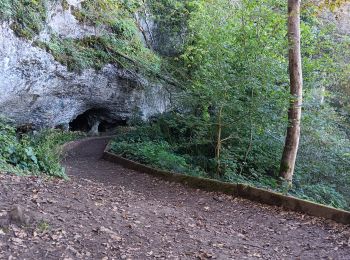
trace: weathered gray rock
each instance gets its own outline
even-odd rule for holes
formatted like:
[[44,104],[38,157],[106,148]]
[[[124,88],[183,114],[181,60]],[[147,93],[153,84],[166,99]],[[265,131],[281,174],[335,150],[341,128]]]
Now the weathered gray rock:
[[344,34],[350,35],[350,3],[345,3],[347,4],[344,4],[340,7],[332,12],[329,10],[324,10],[322,16],[325,20],[327,22],[332,22],[337,28],[339,33]]
[[163,56],[175,56],[180,54],[183,50],[186,39],[187,30],[185,21],[180,31],[179,29],[174,31],[174,29],[170,27],[173,26],[169,21],[168,25],[166,22],[162,24],[163,23],[156,22],[153,15],[150,10],[145,9],[136,15],[137,20],[143,32],[142,35],[144,39],[146,44],[150,47],[156,52]]
[[[159,85],[151,84],[139,74],[119,68],[115,65],[108,64],[99,71],[92,69],[85,70],[80,73],[69,72],[66,67],[55,61],[51,55],[42,49],[33,46],[29,41],[16,37],[7,22],[3,22],[0,26],[0,114],[13,120],[18,125],[30,123],[38,127],[65,127],[79,115],[89,110],[103,110],[103,119],[111,122],[129,118],[134,111],[140,111],[144,118],[166,110],[168,105],[167,92]],[[38,37],[42,40],[47,40],[52,32],[63,37],[79,38],[96,33],[96,30],[79,24],[68,10],[63,10],[61,5],[56,5],[49,8],[47,26]],[[70,4],[78,6],[81,1],[77,0],[69,0]]]
[[15,205],[12,210],[8,213],[10,223],[15,224],[20,226],[23,225],[29,225],[32,220],[32,219],[27,212],[25,212],[24,208],[23,208],[19,205]]
[[8,227],[9,223],[10,225],[10,220],[7,212],[0,212],[0,228],[4,228]]
[[[2,22],[0,26],[0,114],[13,120],[17,125],[32,124],[37,127],[59,127],[63,129],[68,129],[69,123],[80,115],[88,111],[89,130],[95,134],[99,124],[105,122],[111,123],[130,118],[134,111],[139,111],[145,119],[154,114],[167,110],[169,106],[169,95],[162,86],[152,84],[137,73],[124,70],[112,64],[108,64],[98,71],[91,69],[85,70],[80,73],[69,72],[66,67],[55,61],[53,57],[45,51],[32,45],[29,41],[16,37],[7,22]],[[67,0],[69,8],[63,8],[60,1],[52,1],[48,9],[47,24],[37,38],[42,41],[48,41],[53,33],[63,38],[81,38],[91,35],[98,35],[104,32],[103,26],[98,28],[80,24],[72,13],[72,8],[79,8],[82,0]],[[152,20],[152,16],[146,12],[145,14],[139,14],[139,21],[144,33],[145,42],[150,42],[153,48],[162,54],[167,55],[173,55],[182,43],[180,35],[168,35],[160,31]],[[327,19],[335,21],[340,31],[344,33],[350,33],[350,4],[345,6],[335,14],[331,13],[326,14]]]
[[10,224],[14,224],[20,226],[26,225],[27,226],[34,221],[34,219],[23,207],[19,205],[15,205],[10,211],[6,212],[0,212],[0,228],[5,228],[9,226]]
[[38,38],[43,41],[48,41],[53,34],[58,36],[62,38],[73,38],[78,39],[88,36],[94,35],[98,35],[102,34],[106,29],[102,26],[91,26],[84,24],[79,23],[73,14],[73,8],[80,9],[82,0],[67,0],[68,9],[66,9],[62,6],[61,1],[56,1],[50,2],[51,6],[48,6],[48,12],[46,24],[45,28],[41,32]]

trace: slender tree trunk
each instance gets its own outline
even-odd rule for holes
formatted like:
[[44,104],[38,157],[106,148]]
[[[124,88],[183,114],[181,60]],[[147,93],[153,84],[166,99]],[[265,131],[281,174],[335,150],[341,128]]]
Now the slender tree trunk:
[[220,107],[219,111],[217,129],[217,144],[215,153],[215,157],[217,162],[217,165],[216,172],[219,177],[221,174],[220,169],[221,171],[221,164],[220,160],[222,145],[222,137],[221,139],[222,133],[222,117],[223,107]]
[[290,84],[290,92],[293,98],[291,99],[288,115],[288,120],[289,122],[285,141],[285,145],[281,161],[280,172],[280,176],[289,182],[292,181],[297,153],[299,144],[300,134],[301,109],[302,105],[302,87],[303,83],[302,76],[301,51],[300,40],[300,0],[288,0],[288,30],[289,52],[289,62]]
[[320,105],[323,105],[325,102],[325,97],[326,89],[324,85],[321,87],[321,90],[320,97],[321,95],[320,100]]

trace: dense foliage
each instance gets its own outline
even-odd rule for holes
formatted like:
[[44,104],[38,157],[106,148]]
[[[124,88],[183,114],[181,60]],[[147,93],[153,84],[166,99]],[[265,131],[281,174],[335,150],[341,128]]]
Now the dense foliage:
[[59,177],[66,178],[63,167],[60,165],[61,145],[69,141],[77,139],[82,134],[76,133],[72,133],[55,130],[48,130],[35,134],[23,134],[19,135],[11,124],[2,119],[0,122],[0,171],[14,172],[20,174],[44,174],[48,176]]
[[[282,0],[158,0],[96,0],[83,1],[81,9],[75,9],[63,0],[63,9],[70,9],[78,21],[96,29],[96,35],[79,39],[63,38],[53,34],[48,42],[37,41],[33,43],[51,53],[56,60],[67,66],[69,70],[80,71],[89,68],[101,69],[106,63],[114,63],[122,67],[156,79],[172,79],[180,88],[173,96],[173,111],[154,118],[149,124],[136,126],[133,131],[120,135],[111,146],[112,151],[134,160],[160,168],[182,173],[213,178],[231,182],[242,182],[291,194],[337,207],[349,209],[350,201],[350,130],[349,126],[350,110],[349,78],[350,42],[349,36],[339,34],[331,22],[319,18],[319,7],[315,7],[311,1],[303,1],[302,26],[302,43],[305,96],[303,109],[302,136],[293,187],[289,190],[277,176],[283,145],[287,120],[286,116],[290,97],[287,90],[289,86],[287,52],[286,1]],[[56,132],[48,132],[35,137],[24,136],[18,139],[13,128],[1,122],[0,166],[61,176],[63,172],[58,164],[58,155],[52,148],[73,136]],[[46,0],[0,0],[0,19],[11,20],[12,27],[18,36],[33,40],[44,26],[47,4]],[[146,37],[140,23],[146,23],[152,33]],[[328,1],[333,9],[345,1]]]
[[[349,157],[350,147],[348,121],[333,105],[334,101],[343,98],[334,89],[341,85],[348,76],[349,66],[344,62],[350,58],[348,37],[337,33],[333,25],[324,21],[317,17],[317,9],[311,5],[305,5],[302,15],[302,43],[305,95],[303,111],[302,138],[297,164],[296,175],[293,187],[288,191],[277,175],[283,146],[289,96],[287,90],[289,83],[288,75],[286,27],[286,1],[273,0],[255,1],[242,0],[240,4],[227,0],[212,0],[210,1],[178,1],[182,3],[192,3],[187,22],[187,40],[182,53],[173,59],[168,59],[167,69],[173,71],[173,76],[184,84],[186,90],[180,94],[176,106],[175,112],[160,116],[152,125],[141,129],[143,133],[149,131],[153,137],[145,134],[139,136],[138,129],[119,138],[113,144],[113,151],[129,158],[163,168],[156,162],[160,156],[152,151],[166,150],[167,158],[176,158],[179,166],[190,165],[185,172],[205,176],[232,182],[241,182],[289,193],[304,198],[342,208],[349,208],[350,198],[350,168]],[[157,128],[158,134],[153,133]]]

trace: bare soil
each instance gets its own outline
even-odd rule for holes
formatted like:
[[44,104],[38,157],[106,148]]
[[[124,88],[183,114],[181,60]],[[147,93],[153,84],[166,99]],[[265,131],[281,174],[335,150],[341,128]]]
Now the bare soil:
[[[35,177],[20,177],[4,174],[0,175],[0,259],[183,259],[350,259],[350,227],[337,223],[251,202],[243,199],[188,188],[177,184],[165,182],[100,159],[108,139],[88,139],[70,144],[70,149],[64,162],[70,181],[58,180],[46,180]],[[25,216],[30,216],[30,221],[20,224],[11,222],[1,224],[1,218],[14,208],[15,204],[24,209]]]

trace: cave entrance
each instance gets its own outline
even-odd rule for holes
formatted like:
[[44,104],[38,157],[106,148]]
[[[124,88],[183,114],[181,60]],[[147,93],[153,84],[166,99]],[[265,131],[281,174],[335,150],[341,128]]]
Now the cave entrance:
[[90,109],[79,115],[73,120],[69,124],[69,129],[72,131],[76,131],[87,132],[91,134],[110,133],[119,126],[127,126],[127,119],[116,119],[111,116],[109,110],[105,109],[99,109],[93,108],[95,109]]
[[74,120],[69,123],[69,129],[72,131],[77,131],[86,132],[90,130],[89,122],[88,121],[87,115],[85,114],[86,112],[85,113],[77,116]]
[[102,133],[108,132],[112,132],[116,127],[121,126],[127,126],[127,120],[125,119],[121,119],[119,120],[115,120],[112,122],[105,121],[101,121],[98,127],[98,131]]

